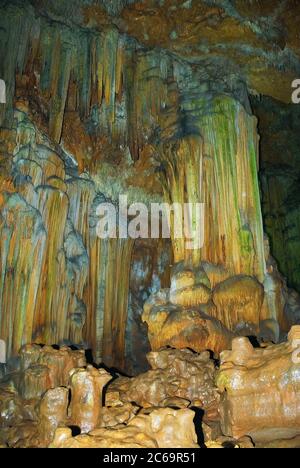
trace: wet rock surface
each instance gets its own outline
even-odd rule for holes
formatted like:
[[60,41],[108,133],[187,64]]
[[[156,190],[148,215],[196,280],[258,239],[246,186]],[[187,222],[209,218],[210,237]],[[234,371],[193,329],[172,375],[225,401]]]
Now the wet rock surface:
[[225,351],[221,355],[221,364],[220,371],[217,377],[217,384],[222,396],[220,408],[222,432],[237,439],[248,434],[254,441],[263,442],[282,439],[292,439],[300,433],[299,405],[299,346],[300,330],[298,325],[291,329],[287,342],[279,345],[269,346],[263,349],[254,349],[247,338],[236,338],[232,344],[232,351]]
[[139,415],[132,419],[127,425],[114,430],[112,429],[98,429],[85,436],[83,435],[72,438],[69,430],[59,429],[51,447],[66,448],[167,448],[171,447],[176,448],[198,448],[197,439],[193,424],[194,413],[188,409],[176,411],[177,410],[165,409],[154,410],[148,415]]
[[[232,343],[232,350],[221,352],[221,366],[211,359],[208,352],[196,353],[190,350],[166,349],[149,353],[147,358],[152,369],[145,373],[132,378],[122,377],[113,378],[111,374],[102,368],[98,369],[90,365],[72,369],[64,377],[65,385],[45,390],[43,380],[35,399],[26,399],[19,392],[16,383],[24,379],[24,373],[13,374],[0,382],[0,443],[3,447],[20,448],[48,447],[63,448],[176,448],[241,448],[270,447],[297,447],[299,443],[298,381],[299,351],[294,344],[300,340],[299,327],[292,327],[287,342],[277,345],[266,345],[262,348],[254,348],[246,337],[235,338]],[[64,349],[64,353],[76,360],[79,352]],[[38,347],[26,346],[27,355],[37,354]],[[61,369],[57,366],[52,376],[57,380],[61,375]],[[27,369],[31,369],[30,360],[26,360]]]
[[[0,103],[0,376],[0,447],[198,447],[202,430],[207,448],[245,448],[254,445],[297,445],[299,436],[298,365],[293,360],[299,330],[291,327],[300,322],[299,151],[299,109],[291,103],[292,83],[300,74],[299,22],[300,4],[298,0],[97,0],[15,0],[0,2],[0,47],[1,99],[5,81],[5,103]],[[123,223],[113,226],[114,235],[99,236],[99,205],[108,204],[117,217],[123,210],[119,196],[149,212],[153,205],[205,206],[204,211],[180,210],[164,223],[169,232],[159,240],[149,220],[142,223],[140,236],[121,235],[121,229],[139,225],[132,214]]]
[[175,406],[176,407],[198,407],[203,409],[212,418],[214,417],[218,418],[219,395],[215,386],[214,380],[215,376],[215,365],[207,351],[200,354],[187,350],[164,349],[157,352],[152,352],[146,355],[152,370],[131,379],[121,377],[108,386],[106,396],[106,402],[112,403],[116,399],[121,402],[134,403],[143,408]]

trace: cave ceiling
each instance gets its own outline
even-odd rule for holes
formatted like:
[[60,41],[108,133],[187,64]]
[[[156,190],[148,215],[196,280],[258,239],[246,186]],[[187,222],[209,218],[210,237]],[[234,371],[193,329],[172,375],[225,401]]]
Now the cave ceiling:
[[183,61],[187,61],[196,68],[208,60],[213,64],[220,73],[224,66],[234,74],[238,74],[247,84],[249,90],[255,94],[261,94],[289,104],[291,97],[291,83],[300,74],[300,4],[298,0],[185,0],[146,0],[142,1],[124,0],[113,1],[93,0],[56,1],[52,0],[30,0],[37,13],[55,21],[75,25],[92,30],[101,31],[113,25],[119,31],[137,40],[140,45],[150,49],[159,48]]

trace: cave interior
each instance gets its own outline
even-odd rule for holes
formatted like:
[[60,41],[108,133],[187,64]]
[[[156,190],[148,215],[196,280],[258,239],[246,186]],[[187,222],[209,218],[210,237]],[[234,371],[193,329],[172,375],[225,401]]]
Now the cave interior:
[[0,448],[52,447],[57,448],[300,448],[300,0],[0,0]]

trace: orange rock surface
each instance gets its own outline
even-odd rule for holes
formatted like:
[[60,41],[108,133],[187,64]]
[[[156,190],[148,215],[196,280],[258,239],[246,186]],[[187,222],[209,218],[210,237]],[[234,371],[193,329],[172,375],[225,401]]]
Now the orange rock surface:
[[226,351],[221,354],[221,367],[217,379],[218,388],[223,394],[220,408],[221,416],[222,431],[227,435],[237,438],[247,435],[252,437],[255,441],[266,441],[282,439],[291,439],[300,433],[300,414],[299,410],[300,400],[300,362],[299,357],[300,329],[298,325],[291,329],[287,342],[279,345],[269,346],[263,349],[254,349],[247,338],[237,338],[233,340],[232,351]]
[[177,411],[169,408],[167,409],[161,409],[152,411],[149,415],[138,415],[125,426],[117,429],[98,429],[91,432],[87,435],[82,435],[72,438],[71,429],[58,429],[53,443],[50,447],[59,448],[170,448],[198,448],[197,439],[193,424],[194,412],[187,409]]
[[53,440],[55,432],[58,426],[64,425],[67,419],[67,413],[69,393],[67,388],[61,387],[56,387],[58,388],[48,390],[44,395],[41,401],[39,412],[39,434],[41,439],[46,446]]
[[88,365],[87,368],[75,369],[71,374],[70,379],[71,397],[70,412],[72,424],[81,428],[82,433],[88,433],[97,427],[101,413],[102,403],[102,395],[104,386],[112,379],[111,375],[103,369],[98,370]]
[[214,383],[215,373],[215,367],[214,363],[210,358],[209,353],[205,352],[197,354],[189,350],[163,349],[157,352],[152,352],[146,355],[152,370],[131,379],[122,377],[114,381],[108,386],[106,396],[106,405],[113,405],[114,401],[130,403],[134,403],[143,408],[177,406],[181,407],[192,406],[199,407],[206,411],[206,418],[218,418],[219,395]]
[[24,399],[38,398],[44,394],[49,389],[62,386],[67,386],[69,382],[69,374],[72,369],[85,366],[86,364],[85,353],[83,350],[73,351],[69,348],[64,346],[58,349],[48,346],[42,347],[35,345],[25,345],[20,351],[20,356],[22,376],[20,382],[20,391]]

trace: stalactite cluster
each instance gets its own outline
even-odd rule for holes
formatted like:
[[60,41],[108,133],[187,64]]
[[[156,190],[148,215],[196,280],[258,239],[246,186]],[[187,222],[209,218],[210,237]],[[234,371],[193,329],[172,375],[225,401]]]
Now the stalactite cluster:
[[[6,341],[8,358],[17,355],[22,345],[34,341],[38,343],[73,343],[90,346],[95,351],[94,358],[100,362],[104,360],[121,366],[125,347],[124,322],[126,322],[130,263],[133,242],[129,240],[100,240],[96,234],[96,222],[92,215],[102,196],[90,178],[67,175],[64,162],[47,139],[36,129],[23,112],[16,111],[10,143],[13,149],[7,156],[11,159],[12,171],[9,179],[1,176],[1,268],[0,296],[1,300],[1,337]],[[118,281],[119,289],[115,290],[114,281]]]
[[195,448],[250,448],[275,444],[294,446],[299,444],[298,352],[300,312],[299,236],[299,111],[291,107],[291,85],[300,73],[299,27],[300,9],[297,0],[79,0],[0,0],[0,447]]
[[[239,81],[218,80],[214,64],[196,68],[164,51],[149,50],[111,26],[102,30],[74,28],[43,16],[35,16],[32,6],[12,4],[3,11],[1,32],[6,47],[2,62],[3,76],[8,83],[7,104],[1,107],[1,164],[4,170],[1,176],[1,243],[1,338],[7,341],[8,357],[16,356],[22,344],[33,341],[50,344],[63,342],[80,344],[92,348],[95,361],[123,367],[131,258],[134,240],[102,240],[96,237],[96,211],[98,204],[109,199],[116,203],[119,194],[131,188],[129,200],[152,202],[205,203],[204,249],[186,249],[185,239],[173,239],[174,263],[183,261],[193,267],[204,261],[223,266],[233,275],[242,273],[253,275],[262,281],[264,274],[263,236],[257,182],[257,138],[255,120],[243,110],[242,103],[249,110],[247,95],[239,92]],[[222,93],[229,95],[243,96],[241,105],[231,97],[216,97]],[[114,177],[114,164],[118,165],[123,182]],[[195,221],[192,214],[189,229],[194,230]]]

